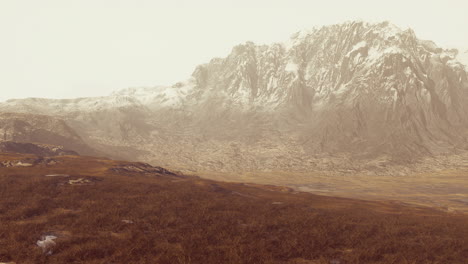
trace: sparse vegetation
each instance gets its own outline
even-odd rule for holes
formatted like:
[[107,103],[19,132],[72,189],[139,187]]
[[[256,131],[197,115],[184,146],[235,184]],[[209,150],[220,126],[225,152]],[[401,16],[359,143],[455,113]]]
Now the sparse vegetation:
[[[54,165],[40,164],[30,167],[0,167],[0,262],[33,263],[265,263],[331,263],[350,264],[354,263],[405,264],[465,264],[468,257],[468,216],[464,214],[451,214],[427,208],[406,206],[388,202],[374,202],[319,196],[307,193],[296,193],[284,188],[268,186],[216,182],[192,177],[181,177],[176,175],[119,170],[114,169],[129,163],[94,158],[65,156],[53,158],[58,162]],[[50,255],[45,254],[35,243],[45,235],[53,235],[58,237]],[[23,159],[30,156],[0,155],[0,160]],[[70,180],[87,179],[84,184],[67,184]],[[45,177],[51,174],[62,174],[70,177]]]

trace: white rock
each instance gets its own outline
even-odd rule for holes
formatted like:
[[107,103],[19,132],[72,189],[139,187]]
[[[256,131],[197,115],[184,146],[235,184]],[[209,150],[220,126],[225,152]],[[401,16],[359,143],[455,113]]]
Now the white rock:
[[36,244],[38,246],[41,248],[44,254],[48,254],[48,255],[52,254],[52,249],[56,244],[57,243],[53,240],[57,239],[57,237],[52,235],[42,236],[41,240],[38,240]]

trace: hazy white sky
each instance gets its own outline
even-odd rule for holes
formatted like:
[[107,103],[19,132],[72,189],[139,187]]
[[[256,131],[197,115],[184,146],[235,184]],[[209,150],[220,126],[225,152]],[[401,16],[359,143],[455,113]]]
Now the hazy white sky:
[[287,40],[293,32],[319,25],[339,23],[349,20],[381,21],[388,20],[402,27],[412,27],[420,38],[433,40],[440,45],[449,47],[468,47],[468,0],[269,0],[87,0],[0,0],[0,101],[11,98],[38,97],[64,98],[69,97],[106,95],[117,89],[139,86],[168,85],[186,79],[197,65],[209,61],[212,57],[226,56],[234,45],[250,40],[260,44]]

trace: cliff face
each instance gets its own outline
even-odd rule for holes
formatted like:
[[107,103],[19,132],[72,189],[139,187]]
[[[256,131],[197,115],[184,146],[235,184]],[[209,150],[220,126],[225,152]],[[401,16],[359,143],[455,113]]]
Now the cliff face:
[[303,125],[301,136],[308,142],[307,147],[310,151],[321,153],[326,152],[349,151],[359,147],[358,152],[363,152],[363,147],[369,151],[390,152],[425,153],[443,151],[445,144],[459,144],[464,141],[464,131],[467,126],[466,104],[468,87],[467,75],[463,65],[455,61],[456,51],[446,51],[436,47],[432,42],[418,40],[412,30],[402,31],[387,23],[378,24],[348,23],[295,34],[288,45],[256,46],[251,43],[235,47],[227,58],[214,60],[197,68],[194,74],[198,91],[206,101],[212,101],[211,96],[225,95],[231,105],[241,105],[249,112],[258,112],[259,108],[276,116],[280,113],[299,119],[298,124]]
[[[352,22],[295,33],[287,43],[258,46],[250,42],[236,46],[226,58],[215,58],[208,63],[197,67],[189,80],[170,87],[134,88],[117,92],[107,97],[64,100],[32,99],[8,101],[0,106],[0,110],[31,113],[40,113],[60,117],[82,137],[84,141],[105,151],[126,153],[137,159],[156,162],[160,165],[206,171],[302,170],[321,169],[321,158],[343,156],[359,160],[372,160],[383,156],[391,162],[406,162],[423,157],[440,154],[453,154],[466,148],[466,133],[468,126],[468,80],[465,66],[457,60],[458,51],[441,49],[432,42],[419,40],[411,29],[404,31],[388,23],[371,24],[360,22]],[[339,160],[340,166],[352,166]]]

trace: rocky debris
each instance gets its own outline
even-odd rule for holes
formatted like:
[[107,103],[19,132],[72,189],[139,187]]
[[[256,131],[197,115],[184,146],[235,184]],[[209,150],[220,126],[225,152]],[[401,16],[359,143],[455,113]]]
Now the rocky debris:
[[133,163],[119,166],[111,169],[113,172],[122,173],[155,173],[159,174],[177,176],[176,174],[168,170],[161,167],[156,166],[152,166],[146,163],[142,163],[138,162],[137,163]]
[[0,162],[0,167],[30,167],[34,165],[34,163],[33,162],[21,161],[4,161]]
[[57,160],[52,158],[47,158],[39,157],[37,158],[28,158],[20,160],[6,160],[0,161],[0,167],[30,167],[38,165],[55,166],[58,162]]
[[36,245],[39,246],[44,254],[49,255],[53,254],[53,249],[56,245],[56,243],[54,240],[58,238],[57,236],[53,235],[45,235],[41,237],[41,239],[36,242]]
[[0,167],[13,167],[16,163],[15,161],[11,162],[13,161],[4,161],[0,162]]
[[79,178],[77,179],[72,179],[68,180],[68,184],[71,185],[89,185],[93,183],[94,182],[88,179],[83,178]]
[[123,223],[127,224],[131,224],[135,223],[131,220],[123,219],[125,220],[122,220]]
[[40,165],[53,166],[59,163],[59,161],[55,159],[48,157],[44,157],[46,158],[39,157],[35,162],[35,164]]

